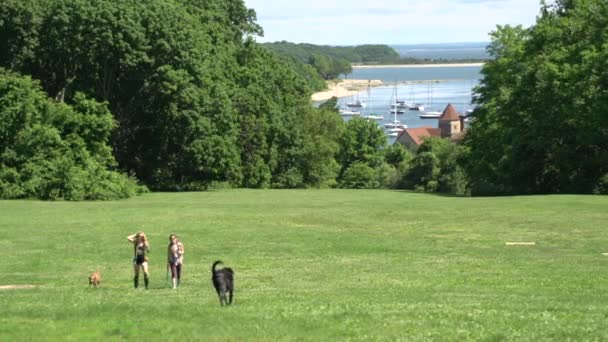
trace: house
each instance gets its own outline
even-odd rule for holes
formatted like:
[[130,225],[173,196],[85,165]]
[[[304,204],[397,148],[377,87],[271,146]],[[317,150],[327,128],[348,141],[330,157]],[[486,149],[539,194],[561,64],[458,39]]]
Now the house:
[[430,126],[411,128],[406,129],[400,133],[395,142],[402,144],[409,149],[414,150],[423,143],[424,139],[431,137],[439,137],[449,139],[455,143],[460,143],[464,137],[466,130],[464,128],[464,116],[458,113],[452,104],[448,104],[439,118],[438,123],[439,128],[434,128]]
[[396,139],[395,143],[400,143],[409,149],[414,150],[423,143],[424,139],[431,137],[441,137],[441,131],[439,128],[435,128],[428,126],[423,126],[425,127],[408,128],[402,131]]

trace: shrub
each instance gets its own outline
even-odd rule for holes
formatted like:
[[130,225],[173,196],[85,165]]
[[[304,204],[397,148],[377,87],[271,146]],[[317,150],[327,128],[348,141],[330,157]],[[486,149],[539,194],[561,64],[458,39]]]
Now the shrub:
[[340,187],[345,188],[358,188],[356,189],[374,188],[378,187],[378,183],[375,171],[371,167],[364,163],[359,162],[355,162],[345,171],[340,183]]
[[606,173],[599,179],[593,191],[594,194],[598,194],[607,195],[608,193],[608,173]]

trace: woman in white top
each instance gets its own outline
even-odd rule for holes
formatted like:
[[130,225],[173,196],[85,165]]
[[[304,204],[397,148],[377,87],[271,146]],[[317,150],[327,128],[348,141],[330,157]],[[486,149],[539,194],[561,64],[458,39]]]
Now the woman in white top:
[[148,240],[144,232],[140,232],[135,234],[129,235],[127,238],[129,242],[133,243],[134,247],[134,256],[133,260],[134,270],[134,287],[138,289],[138,284],[140,269],[144,272],[144,280],[145,288],[148,289],[149,284],[148,263],[148,259],[145,254],[150,252]]
[[169,237],[168,254],[168,266],[171,268],[172,286],[174,289],[178,287],[181,281],[181,271],[183,263],[184,247],[181,242],[175,234],[171,234]]

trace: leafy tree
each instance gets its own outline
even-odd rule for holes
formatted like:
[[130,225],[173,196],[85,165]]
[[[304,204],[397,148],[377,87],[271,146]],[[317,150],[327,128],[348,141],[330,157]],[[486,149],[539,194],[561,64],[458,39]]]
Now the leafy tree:
[[482,70],[484,77],[478,90],[479,95],[476,102],[481,106],[475,114],[477,118],[465,141],[471,152],[467,168],[471,176],[473,192],[477,194],[524,194],[570,192],[591,193],[608,171],[607,96],[603,86],[608,79],[608,72],[605,66],[608,49],[604,38],[608,23],[608,3],[601,0],[561,0],[552,5],[544,5],[535,25],[528,29],[507,26],[498,28],[493,34],[493,40],[488,52],[496,59],[486,64]]
[[343,120],[338,113],[336,107],[336,100],[335,98],[323,104],[319,109],[310,109],[304,112],[300,118],[302,127],[305,132],[305,137],[303,140],[302,153],[298,167],[303,171],[304,183],[309,187],[332,187],[336,185],[336,180],[340,167],[339,163],[335,160],[340,150],[339,138],[343,133],[345,129],[345,125]]
[[[354,167],[356,172],[352,171],[347,172],[353,164],[357,163],[366,165],[372,170],[385,173],[383,149],[388,145],[386,138],[381,128],[374,122],[360,118],[353,118],[347,122],[345,129],[339,140],[340,150],[337,156],[337,160],[340,164],[341,168],[338,179],[341,186],[346,187],[353,183],[351,178],[355,175],[365,176],[368,169],[359,166]],[[367,185],[367,180],[363,180]]]
[[316,69],[318,74],[325,80],[331,79],[333,74],[332,69],[332,60],[325,55],[315,53],[310,56],[309,63],[311,65]]
[[106,105],[89,99],[79,93],[75,95],[73,107],[53,102],[41,91],[38,83],[28,78],[0,69],[0,198],[29,198],[74,200],[91,199],[112,199],[129,197],[144,189],[139,187],[129,178],[111,170],[115,165],[108,142],[111,131],[115,128],[115,123]]
[[413,157],[411,152],[404,145],[400,144],[392,144],[385,149],[384,154],[385,159],[386,163],[402,171],[407,169],[408,165],[411,161]]
[[454,144],[447,139],[435,138],[430,138],[425,140],[421,146],[417,149],[415,157],[411,161],[410,166],[405,173],[403,181],[403,186],[407,188],[428,192],[439,192],[460,195],[468,194],[468,180],[464,171],[460,165],[461,161],[464,157],[464,152],[462,147]]
[[201,0],[98,1],[74,0],[29,1],[29,8],[17,1],[2,2],[0,16],[0,36],[11,38],[3,42],[0,64],[39,79],[47,95],[74,105],[76,92],[81,92],[99,101],[106,101],[118,124],[112,140],[114,154],[121,168],[136,175],[153,189],[178,190],[204,189],[213,182],[228,182],[236,185],[262,187],[283,183],[296,184],[286,179],[301,179],[298,186],[305,186],[304,174],[295,175],[302,148],[308,133],[298,127],[298,115],[309,107],[310,89],[287,65],[257,46],[249,37],[263,32],[255,22],[255,11],[246,8],[243,1]]
[[364,163],[360,162],[354,162],[345,170],[342,176],[341,183],[341,187],[346,188],[376,188],[380,186],[375,182],[376,178],[375,174],[375,170],[368,165]]

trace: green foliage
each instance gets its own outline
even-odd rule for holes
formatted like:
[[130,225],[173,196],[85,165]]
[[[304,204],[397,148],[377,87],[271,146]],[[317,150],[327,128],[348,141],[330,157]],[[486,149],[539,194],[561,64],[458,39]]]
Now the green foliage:
[[411,151],[401,144],[393,144],[386,147],[383,152],[384,152],[385,168],[386,168],[384,182],[386,188],[404,188],[404,178],[411,166],[411,162],[414,156]]
[[[57,101],[77,105],[76,93],[80,92],[100,102],[106,102],[118,125],[110,140],[119,169],[136,176],[151,188],[157,190],[202,190],[215,183],[228,183],[232,186],[259,187],[286,187],[327,186],[335,182],[337,126],[334,115],[328,120],[333,130],[317,130],[313,125],[326,123],[310,106],[311,88],[319,89],[326,86],[312,66],[304,66],[294,72],[294,60],[280,60],[277,56],[258,46],[251,37],[263,32],[255,20],[255,12],[247,8],[243,1],[201,0],[152,0],[143,2],[111,0],[90,1],[80,0],[31,0],[26,4],[11,0],[0,4],[0,37],[7,38],[1,42],[0,65],[39,79],[44,90]],[[95,152],[97,157],[108,160],[110,156],[106,150]],[[330,59],[330,69],[345,66]]]
[[307,84],[311,91],[316,92],[321,91],[327,88],[327,85],[324,79],[318,72],[316,68],[312,64],[303,63],[292,56],[280,56],[283,61],[287,64],[289,68],[297,73],[301,78],[305,80]]
[[283,41],[279,42],[267,43],[261,44],[265,47],[282,56],[292,56],[301,62],[307,63],[312,55],[319,55],[327,57],[330,60],[341,61],[345,61],[349,63],[361,63],[376,64],[385,61],[393,61],[398,60],[399,56],[397,52],[392,48],[386,45],[370,45],[348,46],[337,46],[317,45],[304,43],[299,44]]
[[[384,159],[383,150],[387,145],[387,140],[381,128],[374,122],[360,118],[353,118],[347,122],[345,129],[339,140],[340,150],[337,156],[337,160],[340,164],[341,168],[338,179],[341,187],[348,187],[351,185],[366,184],[366,187],[379,187],[385,185],[380,182],[372,182],[368,179],[377,177],[373,175],[378,171],[384,169]],[[362,176],[361,183],[357,183],[352,178],[356,176]],[[367,168],[363,168],[360,164],[365,165],[375,172],[370,173]],[[352,171],[350,167],[357,163]]]
[[407,169],[408,165],[411,161],[413,157],[412,152],[403,145],[401,144],[393,144],[386,147],[384,151],[384,156],[386,163],[402,171]]
[[368,165],[362,162],[357,162],[352,163],[344,172],[341,179],[340,186],[344,188],[367,189],[378,188],[380,184],[377,184],[375,174],[375,170]]
[[74,96],[74,106],[55,103],[44,95],[37,82],[0,69],[0,198],[27,198],[79,200],[115,199],[129,197],[144,189],[137,186],[135,181],[108,169],[116,166],[108,143],[109,137],[116,124],[105,104],[88,99],[79,93]]
[[399,54],[392,48],[386,45],[361,45],[352,47],[352,59],[348,59],[353,63],[374,64],[381,64],[394,63],[399,60]]
[[603,90],[608,77],[606,65],[608,50],[604,37],[608,24],[608,3],[601,0],[572,0],[543,6],[535,25],[527,30],[517,27],[497,27],[489,51],[495,59],[486,64],[482,71],[484,77],[478,91],[476,119],[465,141],[471,152],[466,171],[471,175],[473,193],[478,194],[521,194],[575,192],[580,193],[591,193],[601,177],[608,172],[608,148],[607,93]]
[[608,173],[600,177],[593,191],[594,194],[597,194],[608,195]]
[[328,80],[334,79],[341,74],[349,74],[352,70],[351,64],[356,63],[361,63],[376,64],[381,63],[394,62],[400,58],[395,50],[385,45],[367,45],[342,47],[332,46],[324,46],[309,44],[298,44],[281,41],[283,42],[265,43],[261,45],[280,56],[294,61],[293,65],[301,76],[307,79],[312,89],[319,90],[326,88],[323,82],[321,89],[317,78],[310,75],[306,66],[312,66],[321,79]]
[[335,113],[339,113],[339,108],[338,101],[337,97],[331,97],[330,99],[320,104],[318,108],[322,110],[327,110]]
[[405,188],[428,192],[439,192],[457,195],[464,195],[468,194],[468,179],[463,169],[460,165],[461,161],[464,157],[464,152],[463,147],[454,144],[447,139],[435,138],[429,138],[418,148],[410,166],[405,173],[402,184]]
[[298,168],[303,171],[304,182],[307,186],[322,188],[335,186],[337,176],[340,170],[340,164],[335,160],[340,150],[339,138],[343,133],[345,129],[345,124],[343,120],[335,109],[335,101],[330,101],[326,102],[326,106],[322,106],[318,109],[311,109],[302,112],[303,115],[299,118],[303,121],[301,125],[305,133],[302,143],[302,153],[299,159]]

